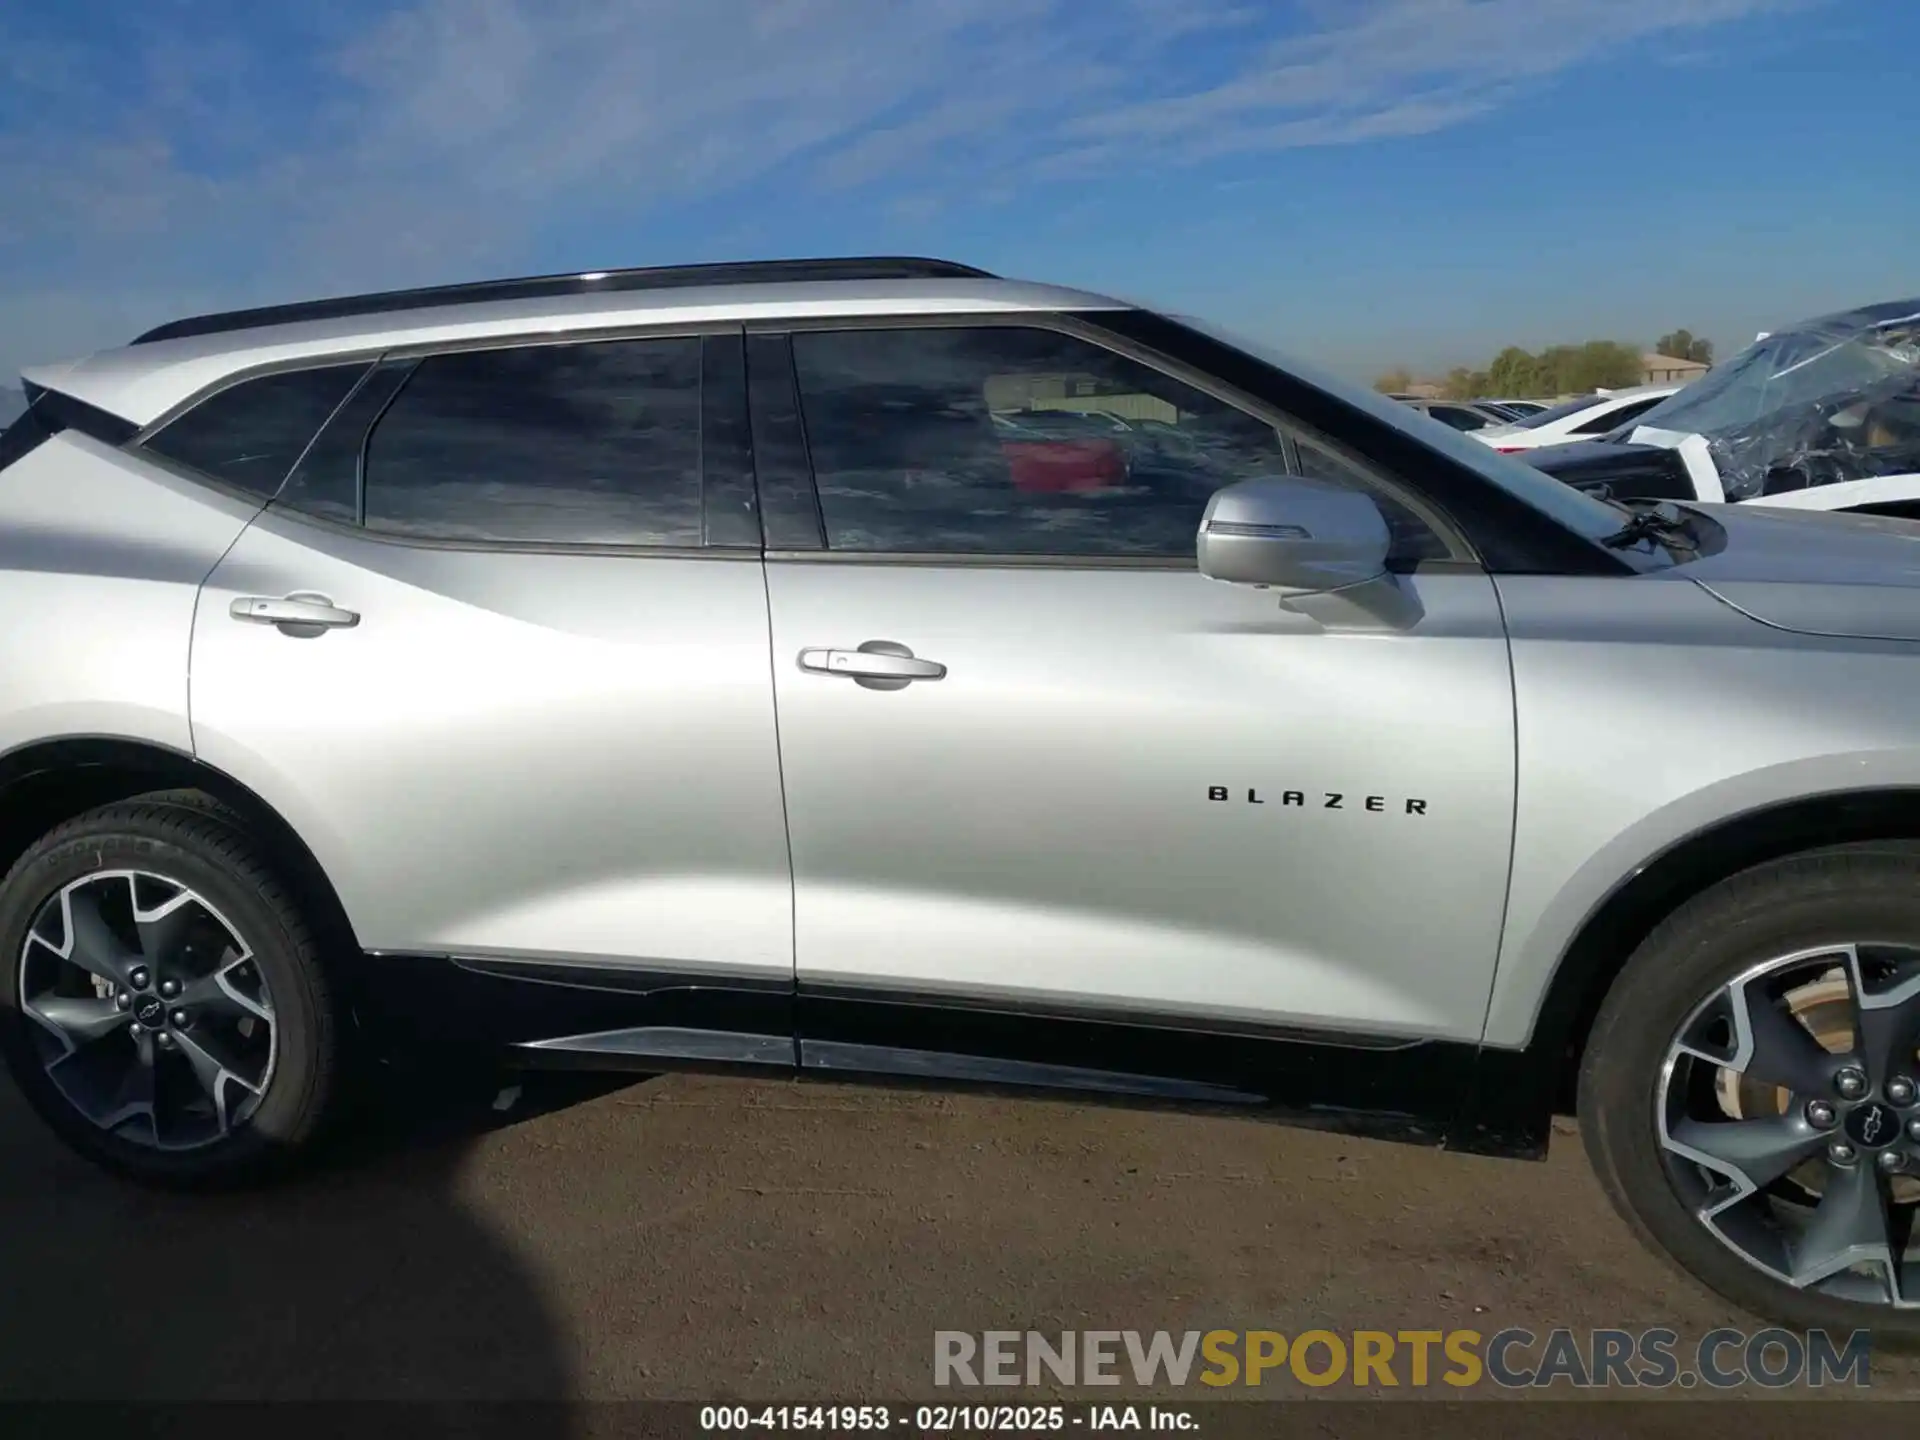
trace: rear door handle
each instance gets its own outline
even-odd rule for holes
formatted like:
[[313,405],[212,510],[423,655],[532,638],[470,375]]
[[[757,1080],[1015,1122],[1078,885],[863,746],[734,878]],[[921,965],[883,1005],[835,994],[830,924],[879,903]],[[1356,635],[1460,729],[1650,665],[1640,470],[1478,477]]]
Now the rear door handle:
[[918,658],[906,646],[886,641],[868,641],[853,649],[823,648],[802,649],[799,656],[800,667],[811,673],[843,675],[868,684],[872,688],[898,688],[915,680],[936,680],[945,677],[948,668],[939,662]]
[[229,606],[230,616],[236,620],[275,625],[290,633],[354,627],[360,622],[360,615],[356,612],[336,606],[329,597],[311,592],[297,592],[280,598],[251,596],[236,597]]

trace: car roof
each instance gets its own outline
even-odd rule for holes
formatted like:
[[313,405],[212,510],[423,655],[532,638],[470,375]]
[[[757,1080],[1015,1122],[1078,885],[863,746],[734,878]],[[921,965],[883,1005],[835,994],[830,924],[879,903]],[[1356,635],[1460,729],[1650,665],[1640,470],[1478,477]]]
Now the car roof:
[[1806,330],[1821,332],[1868,330],[1884,325],[1909,321],[1920,315],[1920,297],[1873,303],[1799,322],[1779,329],[1788,332]]
[[1664,381],[1634,386],[1614,388],[1603,394],[1595,393],[1592,404],[1596,406],[1669,393],[1682,388],[1683,381]]
[[[286,365],[365,357],[396,349],[445,346],[543,333],[564,337],[639,327],[818,318],[1127,309],[1126,302],[1075,289],[993,277],[945,262],[847,261],[600,272],[376,294],[175,322],[146,333],[134,343],[67,362],[24,369],[29,384],[59,391],[140,426],[148,426],[202,391],[240,373]],[[899,267],[915,265],[947,267],[917,272]]]

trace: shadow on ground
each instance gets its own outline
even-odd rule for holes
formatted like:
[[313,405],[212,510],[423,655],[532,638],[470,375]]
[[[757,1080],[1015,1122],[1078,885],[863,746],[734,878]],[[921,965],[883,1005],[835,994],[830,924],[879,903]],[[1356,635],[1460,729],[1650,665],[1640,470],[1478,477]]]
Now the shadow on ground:
[[[572,1390],[557,1318],[518,1253],[476,1218],[458,1195],[463,1160],[478,1136],[575,1097],[561,1076],[504,1115],[494,1108],[503,1083],[493,1075],[462,1072],[427,1085],[390,1075],[372,1085],[350,1134],[308,1172],[267,1190],[208,1196],[154,1194],[106,1176],[57,1145],[10,1084],[0,1080],[0,1399],[192,1402],[215,1400],[554,1400]],[[525,1417],[521,1435],[561,1434],[564,1412],[543,1410]]]

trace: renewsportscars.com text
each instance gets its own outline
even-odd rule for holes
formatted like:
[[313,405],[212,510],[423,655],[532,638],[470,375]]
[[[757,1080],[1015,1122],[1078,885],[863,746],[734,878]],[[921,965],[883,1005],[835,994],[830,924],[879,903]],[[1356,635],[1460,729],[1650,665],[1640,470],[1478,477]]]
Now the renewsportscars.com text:
[[1154,1385],[1226,1387],[1298,1384],[1311,1387],[1412,1388],[1439,1385],[1460,1389],[1490,1384],[1506,1388],[1687,1388],[1869,1386],[1872,1336],[1864,1330],[1837,1337],[1824,1331],[1717,1329],[1689,1342],[1667,1328],[1532,1331],[1515,1327],[1487,1334],[1469,1329],[1336,1332],[1320,1328],[1290,1334],[1271,1330],[1149,1331],[1134,1330],[934,1332],[934,1383],[941,1387]]

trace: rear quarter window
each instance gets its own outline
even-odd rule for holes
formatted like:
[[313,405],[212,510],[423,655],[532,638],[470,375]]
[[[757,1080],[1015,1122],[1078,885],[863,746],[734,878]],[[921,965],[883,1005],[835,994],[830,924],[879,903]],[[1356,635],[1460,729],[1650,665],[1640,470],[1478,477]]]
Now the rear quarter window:
[[216,393],[164,426],[145,441],[142,448],[262,500],[272,499],[311,440],[369,367],[365,362],[275,373],[242,382]]

